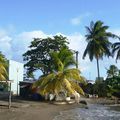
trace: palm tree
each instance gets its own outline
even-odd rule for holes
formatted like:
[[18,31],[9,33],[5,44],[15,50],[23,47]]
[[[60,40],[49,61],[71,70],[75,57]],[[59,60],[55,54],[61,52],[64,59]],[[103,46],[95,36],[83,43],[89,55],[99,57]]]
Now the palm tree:
[[87,27],[86,25],[87,34],[85,35],[86,39],[86,40],[88,43],[83,55],[83,59],[85,58],[87,54],[89,55],[89,59],[92,61],[94,57],[96,59],[97,63],[98,79],[100,78],[99,63],[99,59],[103,59],[103,56],[109,56],[107,57],[111,56],[110,47],[111,47],[111,43],[109,41],[109,37],[113,37],[111,38],[118,37],[110,32],[107,32],[108,27],[109,28],[108,26],[104,26],[102,21],[96,21],[94,24],[93,20],[90,24],[90,27]]
[[7,70],[7,62],[3,54],[0,52],[0,81],[7,80],[8,75]]
[[53,62],[53,64],[51,64],[51,73],[50,73],[47,75],[41,77],[38,81],[34,83],[33,88],[36,87],[39,89],[40,94],[45,95],[47,93],[52,93],[57,95],[59,92],[63,91],[68,94],[74,94],[75,92],[76,91],[80,93],[80,94],[84,94],[83,90],[82,89],[77,83],[76,81],[80,82],[84,82],[84,79],[81,75],[80,77],[80,72],[79,70],[74,68],[70,68],[71,65],[75,65],[75,61],[73,55],[73,53],[69,50],[65,48],[64,48],[57,52],[52,52],[51,54],[51,58]]
[[109,69],[107,71],[107,77],[109,78],[113,78],[119,75],[119,69],[114,65],[110,65]]
[[[112,52],[114,56],[115,52],[117,54],[116,57],[116,62],[119,58],[120,60],[120,42],[117,42],[113,44],[112,47]],[[119,40],[120,40],[120,39],[119,38]]]

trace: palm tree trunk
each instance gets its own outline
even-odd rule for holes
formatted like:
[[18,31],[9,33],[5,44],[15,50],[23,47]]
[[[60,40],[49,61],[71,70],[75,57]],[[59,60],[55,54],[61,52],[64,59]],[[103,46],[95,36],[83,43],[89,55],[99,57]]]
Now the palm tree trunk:
[[98,76],[98,80],[100,80],[100,76],[99,65],[99,60],[100,59],[96,58],[97,62],[97,68]]

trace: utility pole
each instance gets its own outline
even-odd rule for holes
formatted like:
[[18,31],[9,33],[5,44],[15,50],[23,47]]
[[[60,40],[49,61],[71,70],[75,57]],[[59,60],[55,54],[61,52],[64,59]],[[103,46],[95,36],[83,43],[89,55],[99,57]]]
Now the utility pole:
[[19,83],[18,82],[18,75],[19,69],[17,67],[17,97],[19,93],[18,92],[18,87]]
[[76,67],[78,70],[78,53],[80,52],[76,51],[75,50],[76,58]]

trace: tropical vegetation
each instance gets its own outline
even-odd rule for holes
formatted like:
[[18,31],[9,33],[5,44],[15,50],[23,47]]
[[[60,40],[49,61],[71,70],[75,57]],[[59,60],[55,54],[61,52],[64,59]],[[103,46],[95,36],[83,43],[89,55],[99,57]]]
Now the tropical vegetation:
[[78,84],[78,82],[82,82],[84,83],[84,78],[80,75],[80,71],[72,67],[76,65],[76,68],[78,68],[78,64],[75,61],[73,55],[74,53],[69,49],[68,45],[69,43],[67,38],[62,36],[62,35],[58,36],[50,37],[42,39],[40,38],[36,38],[32,41],[28,51],[27,52],[23,54],[24,60],[25,61],[26,61],[25,67],[27,71],[27,77],[34,77],[33,72],[37,70],[41,70],[43,74],[43,75],[38,78],[40,79],[34,83],[33,88],[37,88],[40,94],[45,95],[46,93],[50,93],[57,94],[62,91],[66,92],[68,94],[72,94],[76,91],[82,94],[84,94],[83,89],[82,91],[82,87],[86,93],[89,94],[98,94],[99,97],[104,97],[109,95],[111,96],[115,93],[119,93],[120,79],[120,72],[118,68],[114,65],[111,65],[109,69],[107,71],[107,77],[105,81],[100,75],[99,64],[99,60],[104,58],[105,56],[109,57],[110,56],[112,57],[116,55],[116,62],[120,57],[120,42],[117,42],[112,44],[109,40],[109,38],[118,38],[120,41],[120,38],[116,35],[110,32],[108,32],[108,26],[104,25],[104,23],[100,20],[95,22],[91,21],[90,26],[86,26],[87,34],[85,35],[87,43],[88,43],[85,50],[83,54],[83,60],[88,55],[91,62],[95,58],[97,62],[97,68],[98,76],[94,84],[89,83],[84,85],[84,84]]
[[108,97],[115,96],[120,98],[120,70],[114,65],[110,65],[109,69],[107,69],[107,78],[105,80],[101,79],[97,79],[94,84],[89,83],[84,87],[84,91],[88,94],[92,94],[90,95],[96,94],[100,97]]
[[7,61],[4,55],[0,52],[0,81],[7,80],[8,76],[7,67]]
[[120,71],[115,65],[111,65],[109,69],[107,71],[108,77],[107,75],[106,82],[108,95],[111,96],[111,95],[118,96],[120,97]]
[[68,43],[69,45],[67,38],[62,36],[63,35],[57,35],[55,36],[54,36],[50,38],[50,37],[42,39],[43,38],[34,38],[33,42],[32,40],[30,47],[29,45],[29,50],[25,53],[23,54],[24,60],[25,61],[26,61],[25,67],[27,71],[27,76],[30,77],[34,77],[33,72],[37,70],[43,71],[42,72],[44,75],[50,73],[51,71],[51,66],[52,62],[50,58],[51,58],[50,56],[50,52],[53,51],[58,51],[63,47],[69,48],[68,47]]
[[7,90],[8,88],[8,84],[6,82],[2,82],[8,80],[8,65],[7,60],[4,55],[0,52],[0,91]]
[[74,92],[76,91],[81,94],[85,94],[84,93],[82,89],[79,85],[78,83],[85,83],[84,78],[80,75],[80,71],[79,70],[75,68],[72,68],[70,67],[76,64],[74,59],[73,54],[68,48],[63,48],[59,51],[55,51],[50,53],[51,66],[51,72],[46,75],[42,76],[33,86],[33,88],[36,87],[39,89],[39,93],[43,95],[45,95],[47,93],[58,94],[60,92],[64,92],[68,95],[76,93]]

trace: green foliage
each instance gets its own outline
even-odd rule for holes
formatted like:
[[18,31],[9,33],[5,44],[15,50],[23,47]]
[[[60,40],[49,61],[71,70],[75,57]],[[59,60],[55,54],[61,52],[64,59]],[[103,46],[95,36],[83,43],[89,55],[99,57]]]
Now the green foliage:
[[97,97],[106,97],[107,95],[107,86],[104,80],[102,79],[97,79],[94,84],[88,83],[84,88],[85,93],[93,95],[96,94],[99,96]]
[[118,68],[114,65],[110,65],[109,69],[107,71],[107,78],[113,78],[114,76],[118,76],[119,72]]
[[43,94],[50,93],[57,94],[62,91],[66,92],[70,94],[74,94],[75,92],[76,91],[82,94],[84,94],[83,90],[80,87],[77,83],[78,82],[82,82],[82,83],[84,82],[84,78],[81,76],[80,75],[80,71],[78,69],[72,68],[70,70],[69,66],[74,64],[75,66],[75,61],[73,55],[73,53],[69,50],[67,48],[63,48],[58,52],[52,52],[51,55],[51,60],[52,72],[50,72],[50,73],[46,75],[41,77],[40,80],[37,81],[33,86],[33,88],[36,87],[39,89],[40,94],[41,94],[45,95]]
[[[120,79],[119,70],[115,65],[111,65],[107,72],[108,76],[106,80],[107,89],[108,93],[112,95],[113,94],[119,93],[120,95]],[[119,95],[119,97],[120,97],[120,96]]]
[[8,78],[8,71],[7,68],[8,70],[8,65],[7,60],[4,55],[0,52],[0,81],[5,80],[9,79]]
[[87,94],[96,94],[100,97],[111,97],[113,95],[120,98],[120,70],[114,65],[110,65],[109,69],[107,71],[107,76],[106,80],[101,79],[103,78],[99,79],[96,79],[95,83],[94,84],[88,83],[85,87],[84,89]]
[[0,81],[0,91],[8,91],[8,87],[9,88],[7,81],[6,83],[1,83]]
[[52,62],[51,60],[51,56],[50,56],[52,51],[58,51],[62,48],[64,48],[62,47],[68,48],[68,43],[67,38],[60,35],[61,36],[57,36],[57,35],[52,38],[49,37],[44,39],[38,38],[34,38],[33,42],[32,40],[30,47],[29,45],[29,50],[25,53],[23,54],[24,60],[25,62],[26,60],[25,68],[26,66],[28,76],[34,75],[32,73],[36,70],[40,70],[44,73],[42,74],[47,74],[51,72],[51,69],[52,65],[51,67]]
[[52,67],[51,71],[52,70],[59,71],[63,71],[63,70],[68,68],[69,66],[74,65],[76,64],[75,60],[73,56],[73,52],[67,48],[63,47],[64,48],[60,48],[62,49],[58,52],[54,52],[50,53],[50,55],[51,59],[49,59],[53,62],[52,63],[54,62],[55,63],[51,65]]
[[94,89],[93,91],[94,87],[93,89],[94,85],[91,83],[89,83],[85,85],[84,88],[85,93],[93,95],[94,93]]
[[103,97],[107,96],[107,87],[104,80],[100,79],[98,79],[97,81],[96,79],[93,89],[94,94],[98,94],[99,97]]

